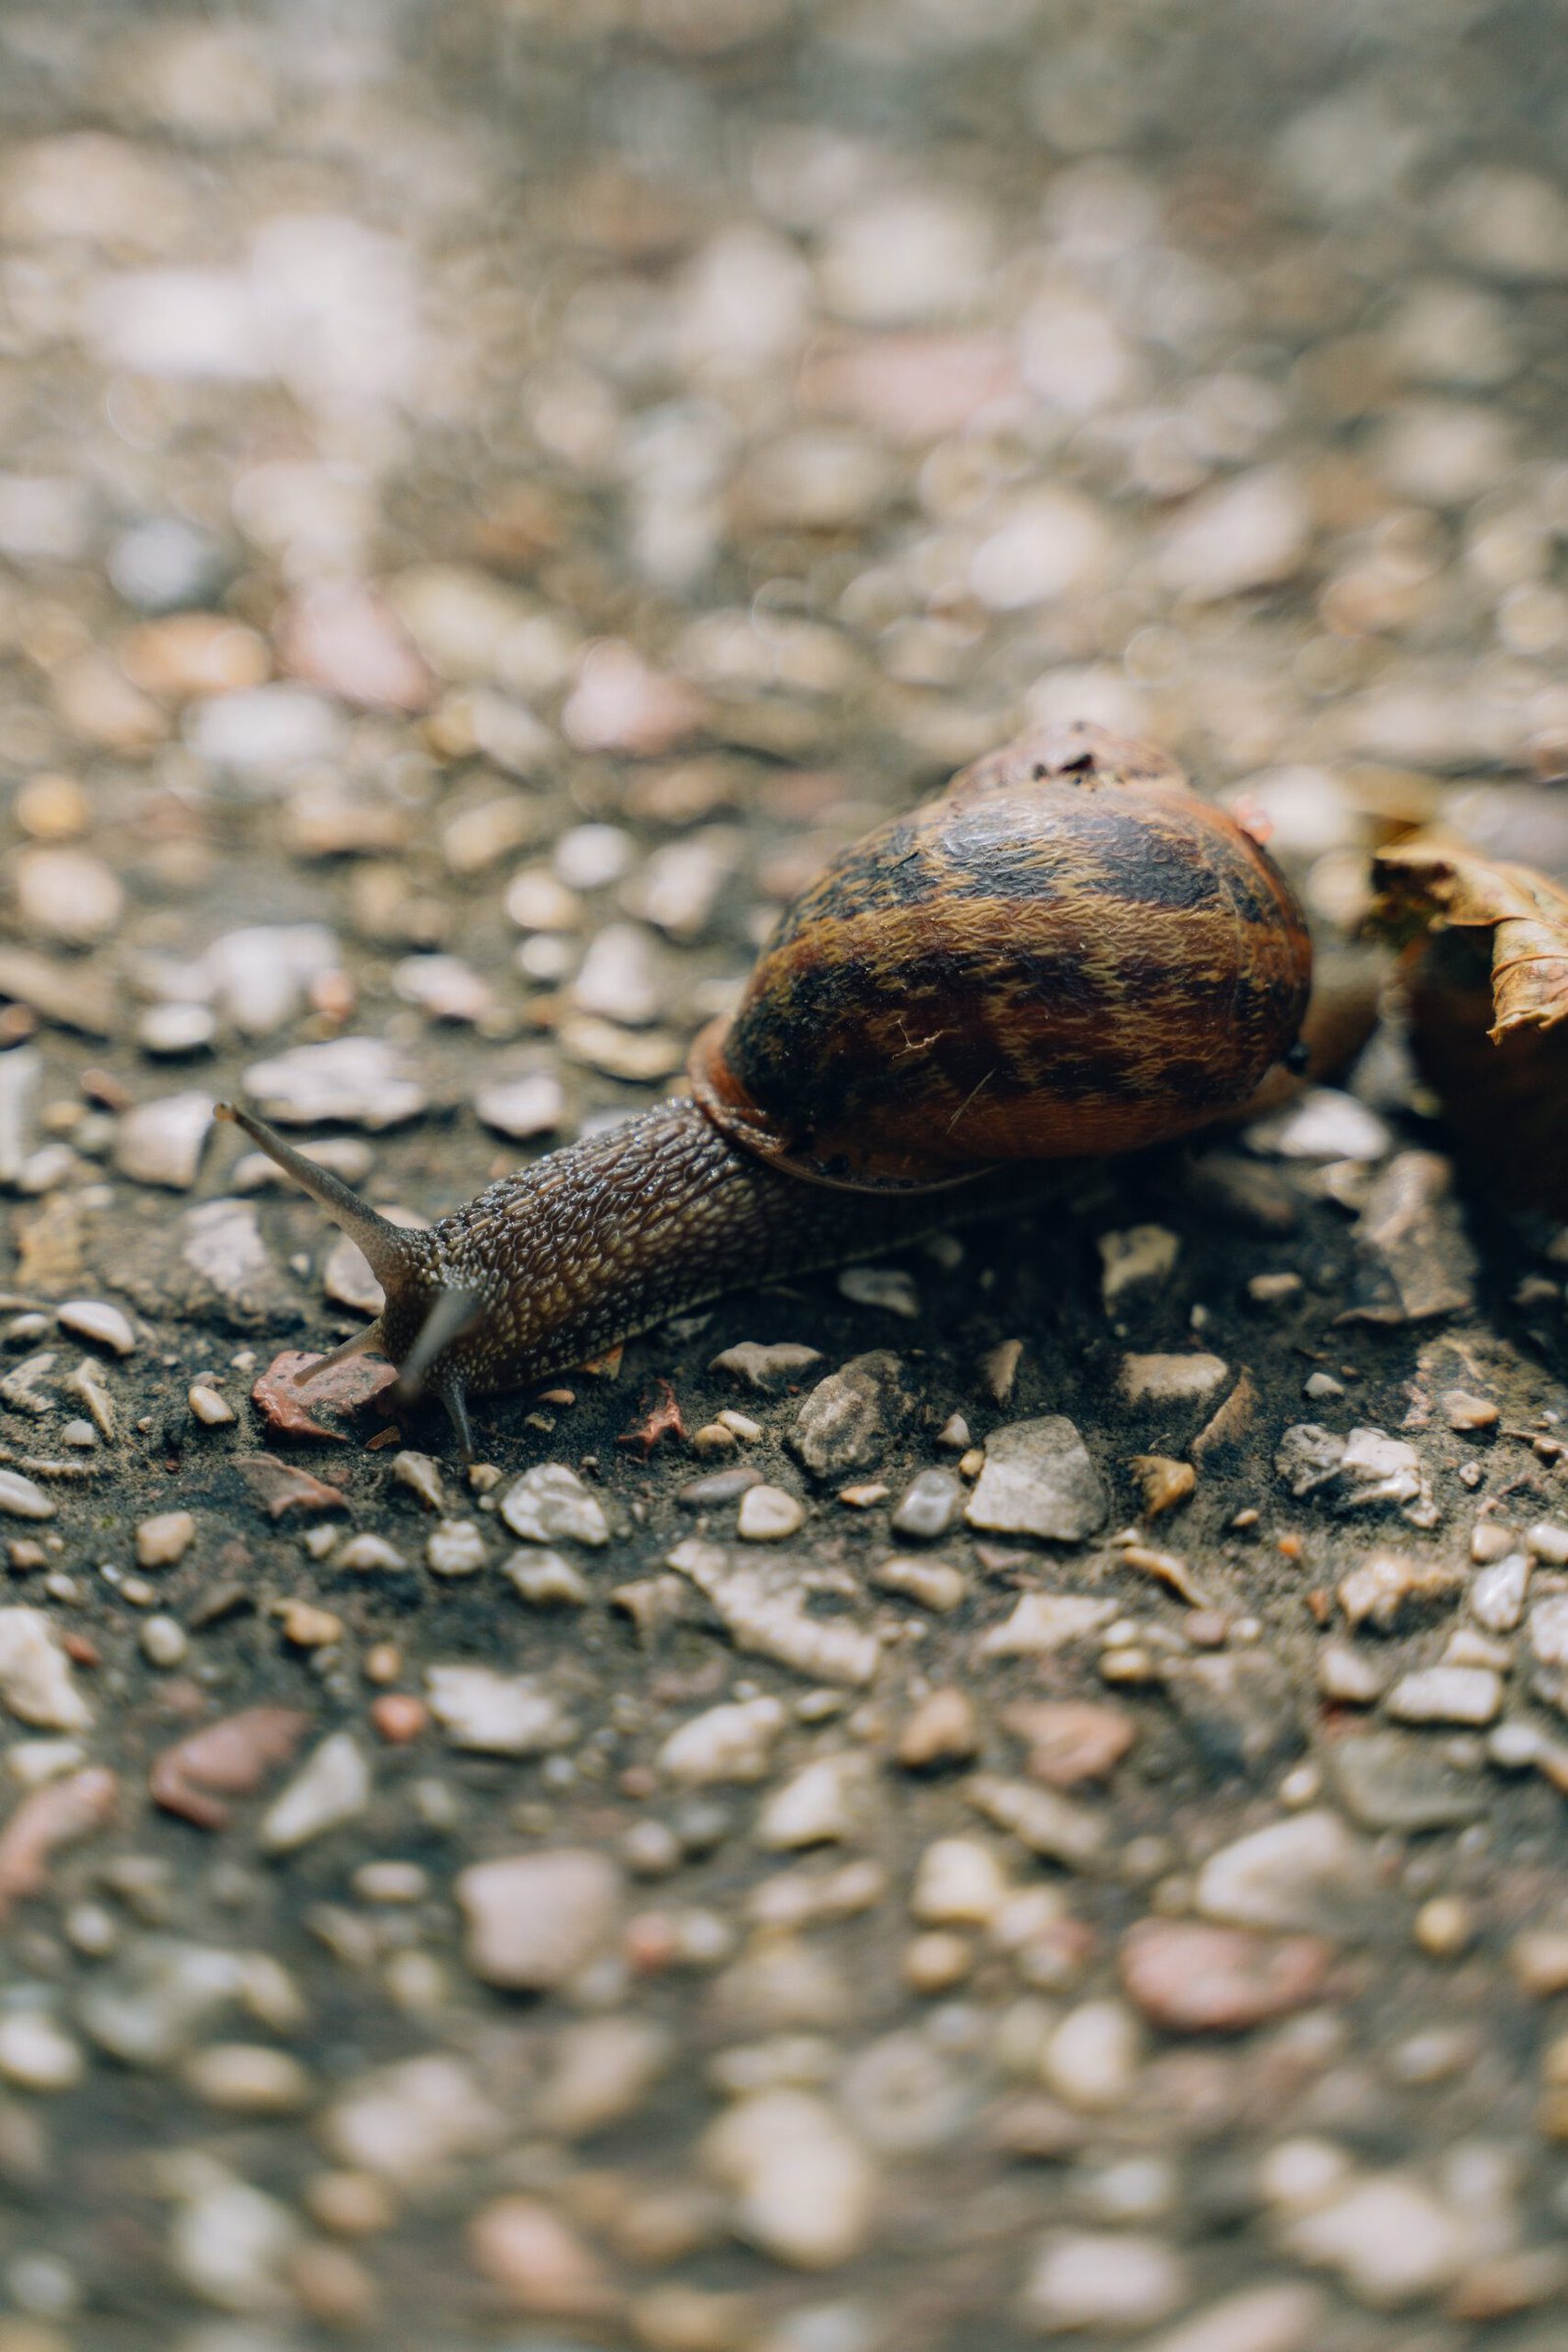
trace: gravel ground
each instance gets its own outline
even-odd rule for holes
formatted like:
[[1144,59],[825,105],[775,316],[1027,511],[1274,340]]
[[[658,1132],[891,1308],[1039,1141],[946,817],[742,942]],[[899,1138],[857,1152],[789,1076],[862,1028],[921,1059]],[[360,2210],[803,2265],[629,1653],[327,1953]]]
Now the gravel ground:
[[288,1124],[378,1203],[427,1221],[521,1159],[658,1099],[788,900],[835,849],[1027,721],[1084,715],[1168,743],[1215,794],[1265,812],[1332,960],[1364,911],[1368,848],[1412,818],[1568,874],[1568,468],[1562,461],[1568,52],[1544,4],[1291,8],[850,0],[276,0],[219,11],[7,0],[0,12],[0,1180],[8,1255],[1,1334],[0,2352],[1010,2352],[1064,2337],[1156,2352],[1551,2352],[1568,2340],[1568,1231],[1461,1193],[1393,1025],[1349,1073],[1244,1132],[1085,1174],[1033,1219],[715,1305],[552,1388],[480,1407],[481,1463],[466,1474],[434,1414],[393,1424],[363,1362],[296,1405],[285,1373],[374,1311],[368,1268],[211,1109],[231,1094]]

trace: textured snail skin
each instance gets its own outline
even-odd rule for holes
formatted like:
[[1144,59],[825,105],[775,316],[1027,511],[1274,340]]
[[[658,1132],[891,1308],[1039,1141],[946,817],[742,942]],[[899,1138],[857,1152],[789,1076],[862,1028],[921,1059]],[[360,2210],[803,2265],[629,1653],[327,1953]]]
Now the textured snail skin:
[[693,1053],[694,1099],[675,1101],[506,1177],[422,1235],[392,1226],[250,1113],[224,1108],[360,1244],[387,1297],[381,1316],[336,1354],[377,1348],[399,1366],[404,1396],[431,1388],[471,1454],[466,1398],[546,1379],[722,1292],[873,1254],[949,1224],[1039,1200],[1049,1188],[1040,1160],[1067,1161],[1178,1136],[1241,1105],[1298,1036],[1311,971],[1305,924],[1284,879],[1239,825],[1192,796],[1164,754],[1081,726],[1037,732],[972,765],[940,798],[848,851],[785,917],[730,1024],[704,1033]]

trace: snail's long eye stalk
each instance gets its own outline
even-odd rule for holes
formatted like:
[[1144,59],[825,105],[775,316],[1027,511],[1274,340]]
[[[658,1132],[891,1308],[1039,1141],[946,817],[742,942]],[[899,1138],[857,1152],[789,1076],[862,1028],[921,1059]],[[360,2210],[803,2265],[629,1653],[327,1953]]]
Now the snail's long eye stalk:
[[424,1268],[424,1254],[418,1239],[380,1216],[336,1176],[299,1152],[269,1124],[237,1106],[221,1102],[215,1107],[215,1116],[235,1124],[317,1201],[361,1250],[390,1299],[405,1294]]

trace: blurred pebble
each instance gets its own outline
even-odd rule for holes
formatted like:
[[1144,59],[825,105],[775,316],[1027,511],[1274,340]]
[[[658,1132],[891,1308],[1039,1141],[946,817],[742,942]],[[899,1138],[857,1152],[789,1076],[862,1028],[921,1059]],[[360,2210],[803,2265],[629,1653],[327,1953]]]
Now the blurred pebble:
[[587,1850],[557,1849],[534,1854],[507,1856],[469,1866],[457,1880],[456,1895],[468,1927],[467,1963],[483,1982],[506,1988],[541,1990],[564,1984],[603,1948],[614,1931],[620,1904],[620,1875],[607,1858]]
[[358,1816],[369,1802],[371,1791],[370,1768],[349,1733],[343,1732],[330,1735],[317,1749],[270,1808],[261,1825],[260,1837],[264,1850],[272,1854],[291,1853]]
[[377,1131],[418,1116],[426,1105],[426,1095],[395,1047],[371,1036],[346,1036],[321,1044],[297,1047],[271,1059],[254,1064],[245,1073],[245,1086],[264,1117],[281,1124],[302,1125],[337,1121]]
[[707,2133],[702,2147],[707,2170],[736,2197],[734,2220],[738,2231],[776,2261],[812,2272],[844,2264],[864,2248],[871,2230],[876,2180],[871,2161],[825,2101],[806,2089],[763,2089],[740,2099]]
[[227,566],[222,550],[208,533],[174,516],[159,516],[131,527],[113,542],[108,555],[108,574],[116,593],[127,604],[144,613],[159,614],[209,603],[222,583]]
[[112,935],[124,909],[122,884],[102,860],[86,852],[64,848],[30,847],[16,857],[11,868],[19,920],[24,932],[64,947],[87,948]]
[[137,1019],[136,1040],[145,1052],[160,1058],[175,1059],[207,1050],[214,1042],[218,1026],[213,1012],[203,1004],[170,1003],[149,1006]]
[[565,1097],[561,1082],[553,1073],[538,1071],[481,1086],[475,1097],[475,1110],[485,1125],[514,1142],[557,1131],[565,1120]]

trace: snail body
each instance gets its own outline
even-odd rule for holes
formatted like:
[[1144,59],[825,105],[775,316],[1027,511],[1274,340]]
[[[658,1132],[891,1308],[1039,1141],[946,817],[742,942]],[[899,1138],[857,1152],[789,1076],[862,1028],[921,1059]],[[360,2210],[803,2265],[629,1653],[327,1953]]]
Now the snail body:
[[382,1314],[336,1354],[376,1348],[398,1364],[405,1394],[431,1387],[470,1451],[466,1397],[544,1379],[723,1291],[882,1250],[952,1220],[1025,1202],[1040,1181],[1031,1163],[1129,1149],[1184,1134],[1242,1104],[1299,1036],[1311,971],[1305,924],[1287,884],[1256,843],[1222,812],[1193,797],[1164,756],[1082,726],[1032,734],[963,771],[939,799],[883,827],[840,857],[785,916],[730,1020],[703,1032],[692,1054],[693,1093],[510,1175],[422,1234],[394,1227],[248,1112],[225,1109],[360,1245],[387,1295]]

